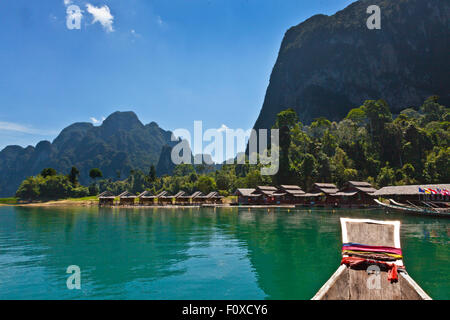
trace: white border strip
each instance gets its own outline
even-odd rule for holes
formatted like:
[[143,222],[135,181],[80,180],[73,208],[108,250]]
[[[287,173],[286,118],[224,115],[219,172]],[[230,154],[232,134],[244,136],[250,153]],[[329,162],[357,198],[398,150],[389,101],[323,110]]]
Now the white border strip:
[[342,239],[343,243],[348,243],[347,227],[346,224],[347,222],[358,223],[370,223],[374,224],[393,225],[395,229],[394,232],[394,243],[395,247],[400,249],[401,248],[400,237],[400,221],[382,221],[367,219],[358,219],[344,218],[340,218],[342,231]]
[[413,288],[423,300],[432,300],[432,299],[416,282],[406,273],[401,273],[400,276],[402,276]]
[[[400,221],[382,221],[367,219],[358,219],[344,218],[340,218],[342,231],[342,240],[343,244],[348,242],[347,227],[346,223],[348,222],[357,223],[367,223],[387,225],[393,225],[394,227],[394,244],[395,248],[401,249],[400,236],[400,225],[401,225]],[[403,266],[403,261],[402,259],[400,260],[396,260],[395,263],[399,266]]]

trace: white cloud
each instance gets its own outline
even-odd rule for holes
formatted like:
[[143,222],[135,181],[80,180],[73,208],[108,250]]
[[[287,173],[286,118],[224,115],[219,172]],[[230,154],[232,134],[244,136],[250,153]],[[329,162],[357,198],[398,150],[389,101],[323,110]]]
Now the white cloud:
[[133,28],[130,32],[132,36],[136,38],[140,38],[141,36],[141,34],[137,33]]
[[50,131],[37,129],[23,125],[17,123],[7,122],[1,122],[0,120],[0,130],[5,131],[10,131],[28,134],[43,135],[51,135],[57,133],[56,131]]
[[164,23],[164,22],[160,16],[157,16],[156,21],[158,25],[162,26]]
[[72,2],[72,0],[64,0],[64,5],[67,6],[71,4]]
[[88,3],[86,6],[89,13],[93,15],[93,19],[92,24],[99,22],[107,32],[112,32],[114,31],[113,24],[114,16],[111,15],[109,7],[106,4],[102,7],[96,7]]
[[90,117],[91,122],[94,124],[100,124],[105,120],[105,116],[104,118],[103,116],[101,120],[99,120],[94,117]]

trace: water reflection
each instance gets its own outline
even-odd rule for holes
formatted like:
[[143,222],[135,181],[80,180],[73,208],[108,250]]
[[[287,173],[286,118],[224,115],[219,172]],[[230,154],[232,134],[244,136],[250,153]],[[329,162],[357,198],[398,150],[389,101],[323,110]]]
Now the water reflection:
[[[447,221],[397,215],[386,216],[382,211],[336,211],[228,209],[178,209],[36,208],[2,207],[0,211],[0,298],[87,299],[93,298],[140,299],[309,299],[339,266],[341,241],[339,217],[348,216],[402,221],[402,242],[407,270],[433,298],[449,298],[448,263],[448,235],[449,225]],[[65,288],[66,268],[74,264],[80,266],[82,271],[82,291],[70,291]]]

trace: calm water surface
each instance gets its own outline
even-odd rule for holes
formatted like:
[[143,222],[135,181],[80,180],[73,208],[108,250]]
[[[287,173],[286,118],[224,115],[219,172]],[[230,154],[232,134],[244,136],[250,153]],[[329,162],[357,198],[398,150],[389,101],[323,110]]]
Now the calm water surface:
[[[219,209],[120,209],[74,208],[68,209],[0,207],[0,299],[310,299],[339,266],[341,244],[340,217],[367,218],[387,220],[402,220],[401,240],[408,272],[433,299],[450,299],[449,246],[450,221],[442,219],[429,219],[386,214],[382,211],[315,210]],[[71,265],[78,265],[81,269],[81,290],[68,290],[66,268]]]

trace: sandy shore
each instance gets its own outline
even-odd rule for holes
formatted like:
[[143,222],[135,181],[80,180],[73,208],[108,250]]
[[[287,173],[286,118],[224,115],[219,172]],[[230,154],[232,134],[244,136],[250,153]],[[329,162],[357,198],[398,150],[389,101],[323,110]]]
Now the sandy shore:
[[83,201],[63,200],[59,200],[57,201],[42,202],[36,203],[20,203],[13,205],[15,206],[30,207],[68,207],[70,206],[83,207],[98,206],[98,201],[90,200]]

